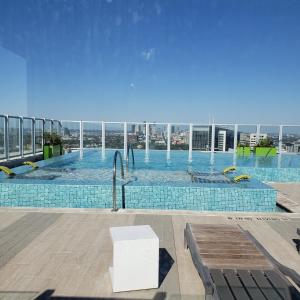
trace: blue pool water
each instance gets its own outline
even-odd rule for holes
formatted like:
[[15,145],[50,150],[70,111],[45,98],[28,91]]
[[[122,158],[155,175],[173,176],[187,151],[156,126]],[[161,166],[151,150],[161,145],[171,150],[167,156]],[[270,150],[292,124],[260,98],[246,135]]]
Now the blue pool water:
[[[262,158],[252,156],[248,157],[238,157],[229,153],[212,153],[193,152],[193,161],[188,163],[188,151],[171,151],[170,159],[166,160],[166,151],[151,151],[149,157],[145,161],[145,152],[141,150],[135,150],[135,167],[129,162],[128,168],[125,167],[125,179],[118,178],[118,205],[121,206],[121,185],[124,184],[126,208],[179,209],[225,211],[276,211],[276,191],[261,181],[290,182],[300,181],[300,155],[283,155],[274,157]],[[48,160],[39,162],[40,168],[33,171],[27,166],[23,166],[13,169],[17,176],[13,179],[7,179],[4,174],[0,174],[0,206],[57,207],[103,208],[112,206],[112,166],[114,150],[106,150],[104,158],[99,150],[85,150],[82,156],[77,152]],[[238,174],[247,174],[252,175],[252,180],[233,184],[232,178]],[[238,170],[234,173],[223,176],[221,173],[224,168],[235,164]],[[191,180],[191,174],[196,171],[203,174],[199,183]]]

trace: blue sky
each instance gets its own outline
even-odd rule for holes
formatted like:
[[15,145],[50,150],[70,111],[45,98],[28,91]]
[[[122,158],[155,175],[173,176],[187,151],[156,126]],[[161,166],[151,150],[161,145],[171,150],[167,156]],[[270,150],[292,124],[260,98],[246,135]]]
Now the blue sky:
[[[0,0],[0,46],[25,59],[26,63],[27,100],[28,114],[66,119],[126,121],[208,122],[209,115],[213,115],[216,122],[273,123],[299,123],[300,95],[300,2],[289,0],[226,0],[169,1],[79,0],[67,1]],[[0,57],[2,77],[4,68],[15,69],[14,64]],[[11,85],[5,84],[7,95],[20,87],[12,78]],[[12,108],[18,113],[18,106],[11,101]]]

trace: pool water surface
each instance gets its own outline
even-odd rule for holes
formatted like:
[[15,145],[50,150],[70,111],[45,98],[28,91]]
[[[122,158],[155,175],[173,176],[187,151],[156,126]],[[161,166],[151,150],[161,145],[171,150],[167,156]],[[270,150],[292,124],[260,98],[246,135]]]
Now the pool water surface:
[[[149,156],[145,158],[145,152],[141,150],[134,150],[135,163],[133,167],[131,156],[127,164],[124,160],[125,179],[120,178],[120,167],[117,175],[118,203],[120,207],[122,199],[126,198],[126,208],[177,209],[225,211],[276,211],[276,191],[262,181],[300,181],[300,175],[299,170],[300,160],[298,155],[284,155],[264,158],[255,156],[239,157],[231,153],[213,153],[193,152],[193,162],[188,162],[188,151],[171,151],[171,156],[167,160],[166,151],[151,151]],[[0,206],[61,207],[105,208],[112,206],[112,171],[114,150],[107,150],[104,157],[100,150],[85,150],[39,162],[39,169],[33,170],[28,166],[23,166],[13,169],[17,176],[11,179],[6,178],[3,173],[0,177]],[[241,174],[251,174],[251,180],[234,183],[233,178]],[[236,172],[223,175],[223,169],[232,165],[236,166]],[[196,181],[192,175],[196,173],[201,174]],[[123,184],[125,195],[120,191]],[[289,174],[288,179],[285,172]]]

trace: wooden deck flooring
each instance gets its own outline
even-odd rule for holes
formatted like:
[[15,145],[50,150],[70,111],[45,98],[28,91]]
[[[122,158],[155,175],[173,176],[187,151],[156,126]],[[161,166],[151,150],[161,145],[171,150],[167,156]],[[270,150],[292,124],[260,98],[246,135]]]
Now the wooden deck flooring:
[[[204,294],[203,285],[193,265],[189,251],[184,249],[183,231],[187,222],[199,224],[239,224],[245,229],[251,232],[277,260],[300,273],[300,256],[290,238],[297,238],[295,229],[300,226],[300,214],[261,214],[217,214],[145,211],[126,211],[113,214],[109,211],[52,210],[48,209],[38,211],[17,209],[0,209],[0,255],[4,258],[0,266],[0,299],[4,299],[4,295],[23,295],[28,297],[29,293],[38,293],[52,288],[56,296],[111,298],[164,299],[200,299]],[[112,294],[111,285],[108,270],[112,260],[112,247],[109,234],[109,227],[137,224],[150,224],[160,239],[160,278],[161,284],[159,289],[155,290],[140,291]]]
[[214,224],[213,225],[207,224],[190,224],[192,234],[196,243],[204,265],[211,269],[228,269],[226,268],[235,269],[243,269],[247,270],[254,269],[270,269],[273,267],[266,258],[237,226]]

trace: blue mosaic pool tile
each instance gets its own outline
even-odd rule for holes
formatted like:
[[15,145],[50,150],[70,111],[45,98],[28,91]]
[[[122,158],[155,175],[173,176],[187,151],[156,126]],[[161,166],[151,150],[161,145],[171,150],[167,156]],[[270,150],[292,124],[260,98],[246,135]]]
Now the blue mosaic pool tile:
[[300,182],[300,168],[264,168],[258,167],[260,168],[244,167],[239,167],[239,172],[243,173],[244,174],[248,174],[254,177],[258,180],[268,182]]
[[[109,185],[95,185],[91,186],[85,185],[62,185],[40,184],[36,185],[30,184],[0,183],[0,206],[44,207],[59,207],[102,208],[108,208],[112,207],[112,187]],[[121,205],[121,187],[117,186],[117,203],[120,208]]]
[[191,210],[212,211],[275,211],[277,194],[275,189],[270,188],[262,189],[253,189],[217,188],[185,187],[172,187],[171,190],[168,188],[160,186],[126,186],[126,208],[145,208]]

